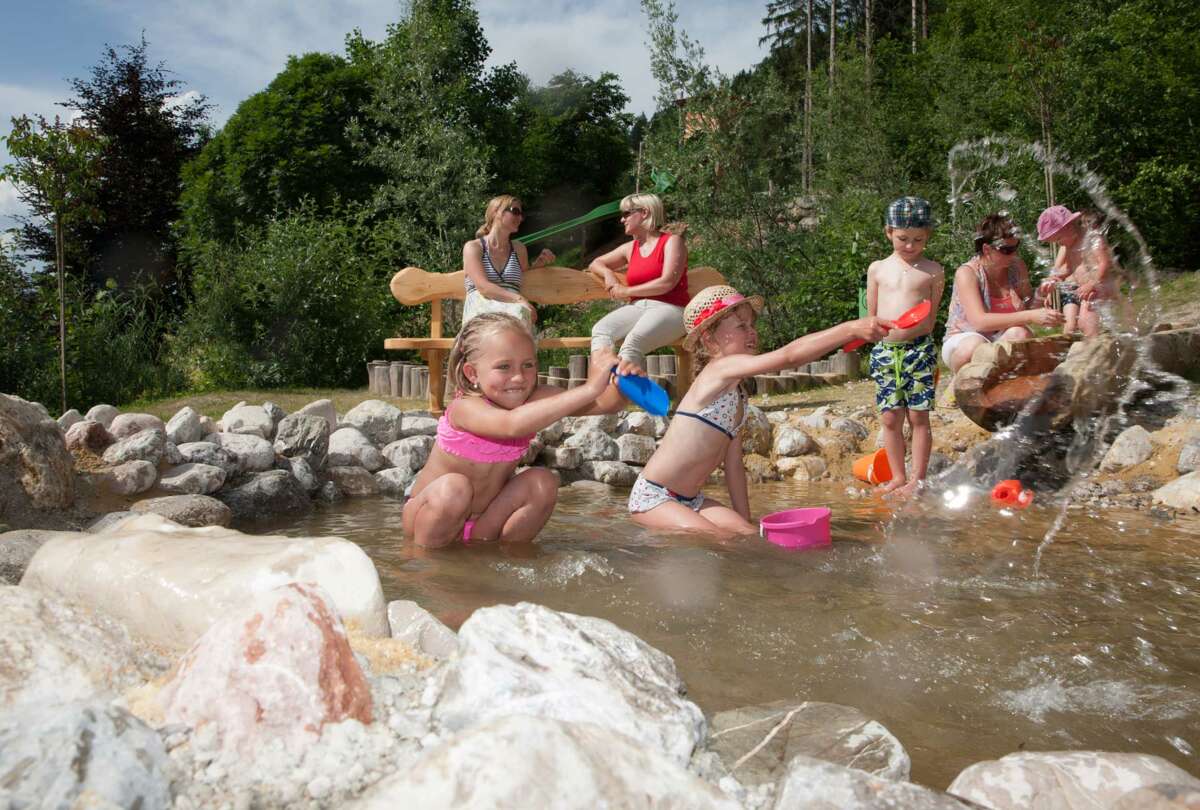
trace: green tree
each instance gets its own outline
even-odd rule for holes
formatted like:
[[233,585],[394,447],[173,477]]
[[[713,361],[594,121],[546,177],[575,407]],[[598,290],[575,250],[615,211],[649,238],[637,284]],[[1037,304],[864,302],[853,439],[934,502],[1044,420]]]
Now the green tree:
[[569,70],[553,77],[546,86],[529,90],[528,100],[533,112],[526,127],[522,147],[527,156],[525,163],[530,169],[530,195],[560,197],[567,193],[578,209],[586,210],[597,203],[611,198],[625,178],[632,164],[632,153],[627,140],[633,118],[622,111],[629,100],[614,73],[603,73],[596,80]]
[[229,243],[244,226],[260,226],[277,215],[286,215],[307,198],[315,202],[317,212],[327,212],[340,202],[368,201],[381,175],[360,162],[346,131],[351,120],[362,114],[371,90],[366,66],[332,54],[312,53],[288,59],[287,66],[264,90],[243,101],[225,125],[183,169],[182,213],[187,242],[212,238]]
[[372,97],[365,110],[364,121],[351,124],[351,138],[362,148],[364,163],[385,177],[372,196],[371,210],[385,222],[384,228],[405,262],[433,269],[456,269],[459,242],[468,234],[488,187],[490,150],[471,118],[484,87],[483,68],[488,52],[476,12],[466,0],[414,0],[403,20],[390,26],[384,42],[372,45],[357,35],[351,38],[350,51],[370,66]]
[[[163,63],[151,64],[145,39],[119,50],[108,47],[89,77],[71,80],[74,96],[62,105],[78,111],[80,125],[88,128],[99,144],[96,174],[103,178],[95,199],[97,216],[89,221],[72,223],[69,241],[79,245],[79,263],[71,269],[82,274],[91,290],[101,289],[109,278],[121,286],[154,285],[169,306],[180,306],[183,291],[176,265],[176,245],[171,224],[178,219],[182,165],[197,153],[207,133],[207,103],[202,96],[183,93],[182,82],[171,78]],[[43,223],[25,221],[17,242],[26,255],[49,263],[55,261],[54,235]]]
[[95,219],[96,211],[93,203],[100,187],[97,157],[102,147],[91,130],[83,126],[65,124],[57,116],[52,123],[40,116],[35,120],[28,117],[13,118],[13,129],[4,141],[14,160],[0,176],[14,184],[22,201],[28,206],[34,218],[43,221],[53,236],[58,298],[58,329],[61,408],[67,410],[66,321],[66,294],[65,287],[67,235]]
[[386,283],[395,266],[385,247],[378,250],[371,227],[355,216],[319,215],[307,201],[290,215],[269,222],[260,229],[247,228],[237,246],[205,241],[197,260],[195,298],[172,345],[173,364],[194,388],[224,387],[345,386],[361,382],[366,360],[380,352],[386,317],[395,308]]

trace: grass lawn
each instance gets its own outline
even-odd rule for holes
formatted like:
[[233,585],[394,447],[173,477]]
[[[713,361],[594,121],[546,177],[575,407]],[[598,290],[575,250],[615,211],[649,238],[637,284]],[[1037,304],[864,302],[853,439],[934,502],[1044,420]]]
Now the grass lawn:
[[[1173,322],[1195,323],[1200,320],[1200,271],[1172,273],[1160,271],[1158,275],[1159,286],[1158,299],[1162,311],[1161,320]],[[1141,287],[1134,291],[1133,300],[1140,306],[1149,300],[1150,290],[1146,287]]]

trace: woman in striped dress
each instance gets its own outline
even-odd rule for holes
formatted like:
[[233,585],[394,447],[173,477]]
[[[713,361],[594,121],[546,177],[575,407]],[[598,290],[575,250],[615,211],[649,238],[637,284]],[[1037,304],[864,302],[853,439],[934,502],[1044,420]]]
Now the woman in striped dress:
[[[512,239],[523,221],[523,208],[521,200],[511,195],[499,195],[488,202],[482,226],[477,231],[476,238],[465,243],[463,249],[466,294],[462,322],[464,326],[473,317],[484,312],[501,312],[515,316],[531,328],[536,315],[533,305],[520,293],[524,272],[530,266],[525,245]],[[540,267],[555,259],[554,254],[544,249],[534,262],[532,267]]]

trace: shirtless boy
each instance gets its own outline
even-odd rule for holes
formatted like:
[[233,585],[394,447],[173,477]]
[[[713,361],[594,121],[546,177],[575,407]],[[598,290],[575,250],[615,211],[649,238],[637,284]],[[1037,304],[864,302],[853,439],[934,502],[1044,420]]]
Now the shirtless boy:
[[[867,275],[867,314],[889,322],[925,299],[932,303],[929,315],[915,326],[905,329],[892,329],[882,342],[875,344],[870,353],[870,373],[876,384],[876,402],[881,414],[885,450],[893,477],[880,488],[884,493],[912,491],[925,477],[932,444],[929,411],[933,408],[935,395],[936,352],[931,336],[944,288],[944,272],[941,265],[922,256],[932,229],[930,204],[921,197],[904,197],[892,202],[887,209],[885,232],[894,249],[891,255],[870,265]],[[903,427],[906,418],[912,429],[912,481],[906,476]]]

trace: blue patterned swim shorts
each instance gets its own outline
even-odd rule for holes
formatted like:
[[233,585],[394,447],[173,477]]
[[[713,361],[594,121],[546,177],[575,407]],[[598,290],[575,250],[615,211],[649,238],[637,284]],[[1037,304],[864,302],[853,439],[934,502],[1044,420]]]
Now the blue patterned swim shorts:
[[880,342],[872,348],[869,358],[870,375],[876,384],[876,404],[880,411],[902,408],[917,410],[933,410],[935,391],[936,356],[932,336],[925,335],[908,342],[898,343]]

